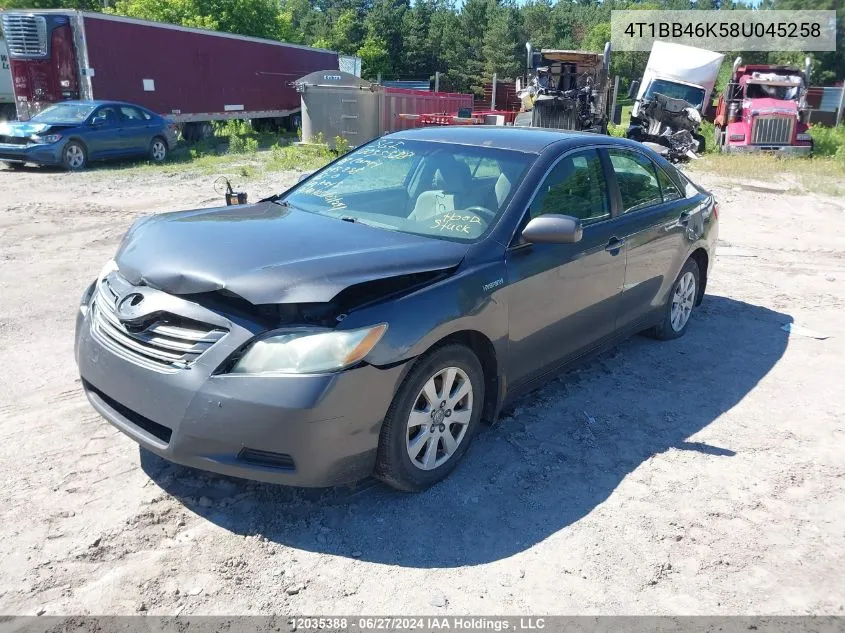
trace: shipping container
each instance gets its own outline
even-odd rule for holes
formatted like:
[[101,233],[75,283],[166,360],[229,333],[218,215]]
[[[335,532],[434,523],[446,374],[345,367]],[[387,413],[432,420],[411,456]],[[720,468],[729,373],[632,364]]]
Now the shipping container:
[[2,13],[2,23],[8,47],[18,115],[24,119],[54,102],[69,99],[95,99],[128,101],[145,106],[186,126],[186,136],[204,135],[210,131],[210,120],[247,119],[297,126],[301,101],[291,82],[316,70],[339,67],[338,53],[332,51],[262,39],[97,13],[62,10],[40,10],[31,12],[7,11]]

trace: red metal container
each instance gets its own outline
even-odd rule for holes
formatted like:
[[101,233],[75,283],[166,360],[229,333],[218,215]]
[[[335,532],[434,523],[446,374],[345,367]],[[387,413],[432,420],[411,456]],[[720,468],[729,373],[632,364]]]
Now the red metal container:
[[447,113],[454,113],[463,108],[472,108],[473,98],[471,94],[435,92],[424,92],[416,90],[385,87],[384,92],[384,105],[382,109],[382,129],[386,131],[395,131],[418,127],[426,125],[422,120],[399,115],[407,115]]

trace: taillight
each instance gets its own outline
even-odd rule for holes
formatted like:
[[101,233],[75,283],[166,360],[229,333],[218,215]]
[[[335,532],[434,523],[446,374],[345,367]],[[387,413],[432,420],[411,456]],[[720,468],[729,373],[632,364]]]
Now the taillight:
[[714,219],[718,220],[718,204],[714,198],[713,203],[713,207],[712,212]]

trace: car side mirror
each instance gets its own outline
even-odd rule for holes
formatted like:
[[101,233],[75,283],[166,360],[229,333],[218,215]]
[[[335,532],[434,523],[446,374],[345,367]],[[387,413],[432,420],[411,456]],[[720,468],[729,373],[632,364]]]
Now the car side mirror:
[[90,122],[90,126],[95,128],[103,126],[106,122],[106,120],[104,119],[95,119]]
[[305,180],[309,177],[315,172],[313,170],[311,171],[304,172],[299,175],[297,179],[297,184]]
[[640,80],[633,80],[629,86],[627,95],[628,99],[634,99],[638,91],[640,84]]
[[521,233],[522,237],[529,243],[544,243],[567,244],[577,243],[581,240],[583,233],[581,222],[576,218],[570,216],[555,214],[545,214],[531,219]]

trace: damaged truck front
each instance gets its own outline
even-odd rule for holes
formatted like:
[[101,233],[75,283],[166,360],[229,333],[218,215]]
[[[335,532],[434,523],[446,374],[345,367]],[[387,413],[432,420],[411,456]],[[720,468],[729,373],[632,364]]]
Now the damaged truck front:
[[526,44],[527,52],[527,67],[525,77],[517,80],[517,92],[522,104],[522,111],[516,118],[515,125],[593,132],[606,134],[614,101],[613,88],[609,78],[610,58],[610,43],[607,42],[603,53],[585,51],[544,49],[536,52],[530,43]]
[[705,150],[705,141],[699,132],[701,122],[709,104],[719,70],[724,56],[718,53],[681,45],[656,41],[653,45],[642,80],[632,82],[628,96],[636,96],[626,137],[645,143],[673,162],[694,157]]
[[748,152],[763,151],[797,155],[808,155],[812,152],[813,142],[809,132],[809,110],[806,100],[807,89],[812,62],[807,57],[804,69],[793,66],[742,65],[742,59],[738,57],[734,62],[731,79],[720,98],[714,123],[716,127],[715,140],[717,147],[724,152]]

